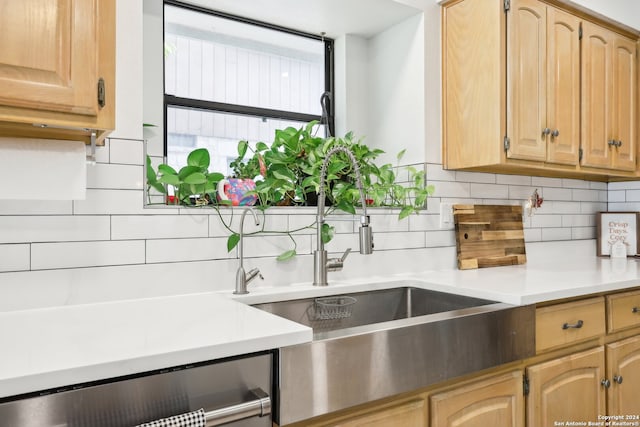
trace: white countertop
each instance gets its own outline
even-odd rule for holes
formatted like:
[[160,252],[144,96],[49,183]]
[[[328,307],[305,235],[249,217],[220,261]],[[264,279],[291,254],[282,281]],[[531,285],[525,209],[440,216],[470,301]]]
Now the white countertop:
[[310,341],[312,337],[311,329],[261,311],[214,293],[207,293],[81,305],[0,313],[0,397],[4,397],[92,381],[260,351]]
[[319,288],[306,284],[269,288],[255,288],[247,296],[233,296],[231,292],[194,294],[4,312],[0,312],[0,398],[98,380],[260,351],[307,342],[313,338],[311,329],[250,307],[246,304],[319,296],[409,285],[519,305],[631,288],[640,285],[640,273],[636,258],[622,259],[597,258],[590,253],[577,252],[569,245],[560,245],[552,253],[534,249],[525,265],[462,271],[447,269],[357,279],[345,281],[330,281],[330,286]]

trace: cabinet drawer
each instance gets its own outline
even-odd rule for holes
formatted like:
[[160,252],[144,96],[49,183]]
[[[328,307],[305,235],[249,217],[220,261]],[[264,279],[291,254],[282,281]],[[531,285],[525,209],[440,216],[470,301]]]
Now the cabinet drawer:
[[612,333],[627,328],[640,326],[640,291],[628,292],[610,295],[606,297],[607,307],[607,332]]
[[536,311],[536,351],[540,352],[546,350],[568,345],[603,335],[605,331],[605,309],[604,296],[539,308]]

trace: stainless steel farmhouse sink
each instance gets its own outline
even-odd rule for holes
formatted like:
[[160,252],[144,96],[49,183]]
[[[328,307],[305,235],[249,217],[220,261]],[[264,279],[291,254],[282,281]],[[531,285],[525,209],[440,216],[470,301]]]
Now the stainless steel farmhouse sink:
[[404,287],[260,304],[253,307],[313,327],[313,342],[280,348],[277,368],[279,392],[276,397],[275,422],[284,425],[400,393],[414,390],[452,378],[535,355],[535,306],[518,306],[413,287]]

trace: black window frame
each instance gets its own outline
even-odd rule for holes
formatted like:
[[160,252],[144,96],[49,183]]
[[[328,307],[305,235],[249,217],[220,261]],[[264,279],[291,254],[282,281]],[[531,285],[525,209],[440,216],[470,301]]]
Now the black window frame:
[[[323,35],[312,34],[273,24],[210,9],[176,0],[163,0],[163,45],[165,36],[164,25],[164,6],[169,5],[209,15],[282,32],[323,42],[325,53],[324,70],[325,82],[324,89],[329,95],[326,124],[322,115],[316,115],[283,110],[268,109],[236,104],[231,104],[212,101],[174,96],[166,93],[165,64],[163,59],[163,100],[164,141],[163,148],[165,157],[168,153],[168,128],[167,123],[169,107],[197,109],[210,112],[228,113],[277,119],[305,122],[317,121],[328,126],[329,135],[335,135],[335,123],[334,119],[335,103],[333,94],[335,89],[334,78],[334,40]],[[319,97],[317,102],[321,102]]]

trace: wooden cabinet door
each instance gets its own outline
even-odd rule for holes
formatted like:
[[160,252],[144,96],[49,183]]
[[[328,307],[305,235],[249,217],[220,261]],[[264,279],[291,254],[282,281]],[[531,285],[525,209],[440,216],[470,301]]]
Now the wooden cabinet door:
[[342,422],[326,424],[335,427],[384,427],[388,426],[401,427],[428,427],[428,417],[427,413],[428,407],[425,399],[415,399],[398,405],[389,407],[379,411],[375,411],[354,417]]
[[587,422],[597,420],[598,415],[606,414],[606,392],[601,383],[605,376],[604,346],[596,348],[528,367],[527,372],[529,380],[529,393],[527,397],[527,426],[547,427],[554,426],[556,422],[562,422],[567,420]]
[[580,19],[572,15],[549,6],[547,10],[547,113],[546,126],[552,134],[547,135],[547,161],[551,163],[573,165],[578,165],[580,141],[580,42],[579,36]]
[[613,160],[613,168],[620,170],[635,170],[636,164],[636,105],[637,83],[636,54],[636,45],[632,40],[616,35],[613,42],[612,75],[613,85],[612,98],[612,138],[617,142],[616,146],[611,147]]
[[640,414],[640,336],[636,336],[631,338],[606,345],[607,365],[607,378],[612,382],[608,392],[608,414]]
[[613,47],[612,32],[589,22],[585,21],[583,25],[582,70],[582,124],[581,128],[583,153],[582,166],[609,168],[611,164],[611,147],[609,143],[612,139],[611,132],[612,126],[611,122],[613,77],[611,73]]
[[98,82],[97,46],[98,30],[98,17],[97,0],[0,0],[0,25],[4,42],[0,51],[0,104],[8,106],[95,116],[98,112],[97,92]]
[[547,90],[546,81],[547,75],[546,31],[546,6],[537,0],[518,0],[512,2],[507,21],[507,134],[510,138],[510,147],[507,153],[507,158],[538,161],[546,161],[546,136],[543,131],[546,127],[547,115],[546,104]]
[[509,373],[459,387],[453,390],[433,395],[430,399],[431,419],[431,427],[454,427],[458,426],[471,427],[497,426],[504,427],[524,426],[524,399],[522,391],[522,371],[514,371]]

